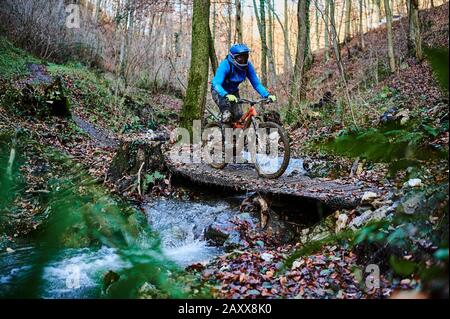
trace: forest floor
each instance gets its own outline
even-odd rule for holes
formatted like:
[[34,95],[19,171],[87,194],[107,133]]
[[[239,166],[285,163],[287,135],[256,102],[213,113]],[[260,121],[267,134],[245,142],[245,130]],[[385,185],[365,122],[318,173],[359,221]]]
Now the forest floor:
[[[395,23],[395,39],[398,58],[401,62],[398,72],[391,75],[384,71],[385,39],[383,26],[366,34],[366,50],[359,49],[357,36],[342,51],[349,78],[350,92],[357,102],[358,129],[335,115],[336,105],[327,105],[304,114],[304,105],[288,114],[281,112],[287,123],[294,153],[305,160],[309,176],[331,179],[341,178],[393,185],[395,189],[382,197],[368,193],[363,203],[354,209],[340,209],[310,228],[301,230],[297,239],[287,244],[271,234],[240,220],[233,220],[233,228],[243,238],[237,248],[206,264],[195,264],[187,268],[188,272],[214,287],[213,296],[229,298],[343,298],[448,297],[448,92],[444,88],[431,58],[420,63],[406,56],[405,19]],[[137,188],[135,175],[126,176],[135,186],[122,190],[108,178],[108,171],[120,141],[140,137],[173,128],[182,101],[167,94],[149,95],[138,89],[118,97],[110,93],[111,84],[100,75],[79,65],[65,65],[45,64],[3,41],[0,51],[2,62],[0,66],[0,132],[26,132],[36,143],[57,149],[82,165],[95,181],[109,191],[135,203],[142,200]],[[13,203],[17,218],[6,220],[0,242],[1,250],[11,247],[16,239],[34,234],[45,220],[46,211],[37,204],[36,196],[42,192],[43,177],[35,172],[44,169],[37,156],[29,156],[23,169],[27,187],[26,196],[18,196]],[[329,90],[339,102],[342,90],[332,85],[339,82],[333,58],[323,64],[323,53],[318,52],[308,76],[312,80],[308,96],[312,102]],[[424,42],[429,48],[441,47],[448,48],[448,4],[421,13],[424,26]],[[40,114],[40,108],[48,108],[46,86],[58,77],[64,82],[64,94],[70,99],[72,116],[64,118]],[[187,191],[171,186],[170,175],[150,181],[147,196],[174,197]],[[14,141],[1,141],[5,149],[13,149]],[[26,100],[31,84],[38,88],[30,94],[36,99]],[[378,56],[375,71],[366,60],[375,61]],[[243,205],[242,210],[256,208]],[[323,74],[329,74],[320,81]]]

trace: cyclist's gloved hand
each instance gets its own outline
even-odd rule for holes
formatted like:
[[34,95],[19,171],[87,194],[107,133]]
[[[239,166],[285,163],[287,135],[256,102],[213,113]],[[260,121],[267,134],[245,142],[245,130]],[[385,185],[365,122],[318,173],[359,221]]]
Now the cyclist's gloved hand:
[[237,103],[238,101],[237,97],[235,95],[229,94],[227,95],[226,96],[227,100],[231,103]]
[[268,99],[272,101],[270,102],[275,102],[277,99],[275,95],[270,95],[269,94]]

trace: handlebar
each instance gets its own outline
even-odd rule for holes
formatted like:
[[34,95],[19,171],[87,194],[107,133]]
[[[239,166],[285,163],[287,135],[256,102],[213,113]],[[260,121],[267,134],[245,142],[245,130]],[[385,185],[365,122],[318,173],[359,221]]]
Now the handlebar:
[[266,103],[270,103],[272,101],[268,98],[261,99],[256,101],[243,98],[240,98],[237,103],[240,104],[249,104],[253,106],[253,105]]

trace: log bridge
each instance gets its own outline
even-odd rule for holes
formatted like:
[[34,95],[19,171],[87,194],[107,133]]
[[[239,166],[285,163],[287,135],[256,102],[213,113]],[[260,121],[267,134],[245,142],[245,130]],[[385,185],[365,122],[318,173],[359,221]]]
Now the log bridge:
[[361,181],[354,178],[345,178],[337,180],[332,180],[324,178],[311,178],[304,175],[286,176],[282,176],[278,179],[267,179],[259,177],[252,164],[229,164],[224,169],[220,170],[215,169],[204,163],[180,163],[171,161],[169,152],[165,152],[165,165],[174,176],[196,184],[211,187],[220,188],[227,191],[238,192],[254,192],[272,198],[284,201],[291,200],[324,204],[327,210],[348,209],[354,208],[361,204],[361,200],[365,192],[369,191],[374,192],[381,196],[389,191],[386,187]]

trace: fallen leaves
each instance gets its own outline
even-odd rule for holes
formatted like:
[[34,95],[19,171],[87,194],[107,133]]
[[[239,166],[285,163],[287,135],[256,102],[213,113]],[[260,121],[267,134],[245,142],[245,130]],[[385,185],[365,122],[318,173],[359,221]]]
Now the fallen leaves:
[[[201,272],[203,280],[220,285],[219,295],[224,298],[350,298],[371,298],[377,294],[372,295],[366,292],[361,284],[361,279],[356,278],[352,269],[358,268],[357,257],[353,252],[337,246],[326,246],[317,254],[301,257],[294,261],[291,268],[284,268],[286,258],[292,251],[292,245],[281,245],[274,249],[263,249],[255,247],[239,252],[233,252],[217,258],[209,264]],[[387,293],[385,289],[379,289],[379,293]],[[263,258],[270,254],[271,258]]]

